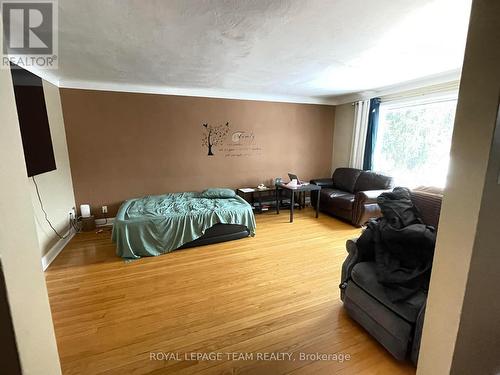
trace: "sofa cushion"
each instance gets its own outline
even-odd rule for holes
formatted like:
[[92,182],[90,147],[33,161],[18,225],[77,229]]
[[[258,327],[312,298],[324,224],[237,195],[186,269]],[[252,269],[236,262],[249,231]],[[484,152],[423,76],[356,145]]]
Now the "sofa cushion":
[[355,265],[351,274],[352,281],[367,293],[374,298],[380,303],[407,321],[411,323],[415,322],[418,314],[426,299],[426,295],[423,291],[415,294],[407,300],[395,303],[390,301],[384,290],[385,289],[378,281],[376,273],[376,262],[362,262]]
[[352,168],[337,168],[334,172],[332,177],[334,186],[337,189],[352,193],[354,193],[354,188],[357,180],[362,171],[358,169]]
[[320,192],[320,204],[326,204],[329,206],[334,206],[337,208],[345,210],[352,210],[353,203],[354,201],[355,195],[341,190],[330,188],[323,188]]
[[[349,193],[345,193],[341,195],[340,194],[330,198],[330,203],[331,205],[343,210],[352,211],[355,198],[354,194]],[[351,217],[351,215],[348,216]]]
[[369,171],[362,171],[356,181],[354,188],[353,188],[355,192],[361,191],[372,190],[384,190],[392,188],[393,184],[393,178],[379,174]]
[[350,194],[350,193],[340,190],[332,188],[323,188],[320,190],[320,194],[321,200],[328,200],[328,199],[340,196],[344,196],[345,195]]

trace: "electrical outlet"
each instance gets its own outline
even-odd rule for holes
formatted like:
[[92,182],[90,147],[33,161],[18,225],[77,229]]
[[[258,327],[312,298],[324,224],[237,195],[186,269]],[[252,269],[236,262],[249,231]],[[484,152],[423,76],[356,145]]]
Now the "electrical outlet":
[[105,214],[109,211],[108,210],[107,206],[102,206],[102,213]]
[[72,207],[69,212],[70,217],[72,218],[76,218],[76,211],[75,207]]

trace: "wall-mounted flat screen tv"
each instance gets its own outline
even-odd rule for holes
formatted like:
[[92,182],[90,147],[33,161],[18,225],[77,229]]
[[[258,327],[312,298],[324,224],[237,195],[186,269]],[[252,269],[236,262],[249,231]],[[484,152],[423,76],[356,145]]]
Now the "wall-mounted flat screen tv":
[[11,63],[11,70],[16,104],[25,159],[28,177],[55,170],[56,166],[49,124],[44,94],[42,83],[42,79],[34,74]]

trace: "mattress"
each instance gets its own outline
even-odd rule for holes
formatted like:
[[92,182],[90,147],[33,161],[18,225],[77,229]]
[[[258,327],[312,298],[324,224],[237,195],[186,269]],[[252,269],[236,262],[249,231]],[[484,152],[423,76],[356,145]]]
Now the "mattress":
[[117,255],[126,258],[139,258],[143,256],[155,256],[167,253],[184,246],[204,236],[207,230],[218,224],[225,224],[240,225],[247,228],[249,235],[255,235],[256,224],[251,206],[239,196],[228,198],[201,198],[197,192],[185,192],[143,197],[129,200],[123,203],[119,210],[114,223],[112,238],[117,247]]

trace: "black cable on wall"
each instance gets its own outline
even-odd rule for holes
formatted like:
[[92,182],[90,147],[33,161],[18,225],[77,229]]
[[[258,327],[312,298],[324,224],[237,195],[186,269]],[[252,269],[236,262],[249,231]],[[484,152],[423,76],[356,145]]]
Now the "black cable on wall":
[[[48,217],[48,215],[44,208],[43,204],[37,184],[34,176],[32,176],[33,183],[34,183],[39,203],[40,203],[40,207],[44,215],[45,220],[56,235],[59,239],[65,239],[69,236],[70,232],[70,231],[64,236],[61,235],[54,227],[50,221]],[[72,226],[71,222],[71,218],[70,217],[69,230]]]

